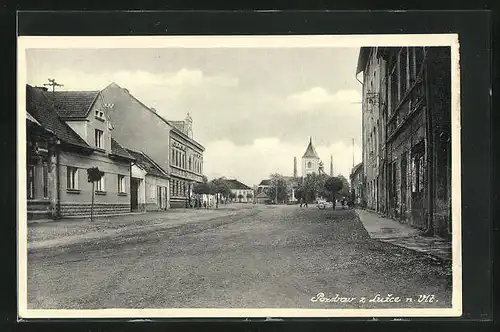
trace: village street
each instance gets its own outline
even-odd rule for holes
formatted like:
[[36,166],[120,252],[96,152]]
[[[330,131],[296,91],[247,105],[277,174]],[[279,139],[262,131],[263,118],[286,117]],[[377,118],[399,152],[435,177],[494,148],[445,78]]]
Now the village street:
[[[142,220],[133,231],[118,233],[80,243],[56,243],[52,246],[34,246],[49,225],[30,225],[30,250],[28,256],[28,309],[163,308],[271,308],[368,308],[411,307],[415,308],[446,307],[451,306],[451,276],[449,264],[431,259],[420,253],[371,239],[353,210],[319,210],[313,205],[301,209],[296,205],[284,206],[242,204],[232,204],[219,210],[187,210],[129,216],[125,218]],[[378,294],[384,299],[388,294],[404,299],[410,296],[417,301],[419,295],[434,294],[434,303],[380,303],[368,302]],[[352,303],[324,302],[318,300],[317,293],[325,293],[324,297],[357,297]],[[114,217],[107,222],[117,222],[122,217]],[[360,297],[367,297],[367,303],[359,303]]]

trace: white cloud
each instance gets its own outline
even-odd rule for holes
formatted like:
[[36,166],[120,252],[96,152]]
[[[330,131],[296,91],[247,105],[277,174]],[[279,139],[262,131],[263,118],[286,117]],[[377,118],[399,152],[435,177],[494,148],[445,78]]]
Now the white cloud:
[[[144,71],[129,71],[105,72],[98,74],[91,74],[72,69],[61,69],[54,72],[45,72],[42,70],[34,70],[34,74],[28,78],[28,83],[34,85],[39,85],[46,83],[47,77],[56,77],[58,81],[64,84],[63,90],[97,90],[102,89],[112,82],[128,89],[132,92],[137,88],[146,87],[150,89],[164,88],[179,89],[198,87],[223,87],[227,88],[239,86],[239,82],[238,78],[224,75],[214,75],[216,76],[205,75],[201,70],[183,68],[175,72],[155,73]],[[163,92],[168,94],[168,89]]]
[[361,96],[359,92],[355,90],[340,90],[334,93],[332,93],[322,87],[314,87],[308,90],[290,95],[287,98],[288,105],[297,110],[303,111],[306,110],[314,110],[326,108],[332,109],[336,108],[343,110],[346,108],[352,108],[352,105],[360,101],[361,100]]
[[[216,177],[225,176],[229,178],[236,178],[250,186],[258,184],[262,179],[266,178],[272,173],[278,173],[289,176],[293,175],[293,158],[297,156],[298,174],[301,175],[301,158],[307,146],[308,141],[301,145],[294,145],[282,142],[276,138],[271,137],[255,139],[252,145],[238,146],[229,141],[223,140],[213,141],[205,145],[206,149],[204,156],[204,172],[209,179]],[[325,166],[325,171],[329,174],[330,164],[330,155],[333,156],[334,175],[340,173],[347,177],[351,171],[353,158],[353,147],[340,142],[326,146],[319,145],[315,147]],[[354,150],[355,154],[355,162],[358,163],[361,157],[361,148],[355,144]]]

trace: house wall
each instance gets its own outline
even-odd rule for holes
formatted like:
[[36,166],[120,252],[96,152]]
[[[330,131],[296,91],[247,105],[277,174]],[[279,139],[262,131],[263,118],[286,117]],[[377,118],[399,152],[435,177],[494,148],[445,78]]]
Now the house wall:
[[103,101],[103,105],[111,119],[114,128],[113,135],[124,147],[138,151],[142,151],[152,158],[163,169],[168,172],[170,167],[169,158],[169,140],[171,127],[145,106],[138,101],[124,89],[113,83],[107,87],[102,91]]
[[[130,162],[112,160],[104,153],[100,152],[96,152],[89,156],[80,155],[72,152],[61,151],[60,156],[60,206],[60,213],[62,217],[73,216],[89,216],[90,214],[92,195],[92,183],[87,182],[87,169],[93,167],[98,167],[101,171],[105,172],[105,192],[94,195],[94,214],[99,215],[114,214],[130,212]],[[67,166],[78,168],[78,190],[72,190],[67,188]],[[125,178],[125,193],[118,193],[118,175],[123,175]]]
[[[146,175],[145,180],[145,203],[147,211],[155,211],[164,210],[168,208],[168,204],[169,180],[154,176],[150,175]],[[163,202],[161,205],[158,196],[158,187],[161,187],[162,193],[161,192]]]
[[88,132],[89,125],[88,121],[84,120],[80,120],[76,121],[65,121],[79,136],[85,140],[85,142],[91,146],[94,146],[94,140],[93,142],[94,137],[92,135],[95,135],[92,133],[91,136]]
[[[185,207],[189,199],[192,195],[192,187],[194,183],[201,183],[203,180],[202,176],[203,168],[203,152],[199,147],[194,144],[187,138],[173,131],[172,130],[169,143],[170,157],[170,163],[171,184],[169,189],[170,205],[173,208],[180,208]],[[189,162],[189,158],[191,158],[191,168]],[[199,167],[194,167],[196,162]]]
[[132,165],[131,168],[131,173],[133,178],[138,179],[140,180],[139,185],[137,189],[137,199],[138,203],[137,210],[140,211],[146,211],[146,188],[145,190],[146,184],[145,185],[146,179],[146,172],[140,168],[136,165]]
[[[231,189],[231,192],[236,195],[235,201],[244,203],[253,202],[253,190],[249,189]],[[248,193],[252,195],[252,198],[247,198]],[[238,197],[240,194],[244,197],[240,200]]]
[[382,190],[383,174],[381,167],[384,152],[383,147],[385,128],[385,122],[382,115],[383,109],[386,104],[384,97],[385,91],[383,87],[386,80],[386,62],[380,55],[377,48],[372,48],[365,68],[363,74],[363,123],[362,127],[363,165],[364,182],[366,187],[365,194],[367,208],[379,211],[384,209]]

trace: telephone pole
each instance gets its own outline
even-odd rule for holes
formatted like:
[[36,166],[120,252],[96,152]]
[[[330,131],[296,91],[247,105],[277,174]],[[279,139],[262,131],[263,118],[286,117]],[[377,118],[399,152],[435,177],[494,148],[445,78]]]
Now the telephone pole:
[[354,169],[355,163],[354,159],[355,161],[354,146],[354,142],[355,142],[354,138],[352,138],[352,142],[353,154],[353,159],[352,166]]
[[55,90],[55,87],[61,87],[65,85],[61,84],[60,84],[55,81],[55,79],[50,79],[50,78],[48,79],[49,83],[45,83],[44,86],[51,86],[52,88],[52,92],[56,91]]

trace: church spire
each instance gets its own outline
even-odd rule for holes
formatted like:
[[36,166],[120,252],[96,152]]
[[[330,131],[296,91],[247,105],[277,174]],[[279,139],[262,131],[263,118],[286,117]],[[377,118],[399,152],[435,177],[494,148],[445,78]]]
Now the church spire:
[[312,137],[310,137],[310,141],[304,154],[302,158],[312,158],[319,159],[319,157],[312,143]]

